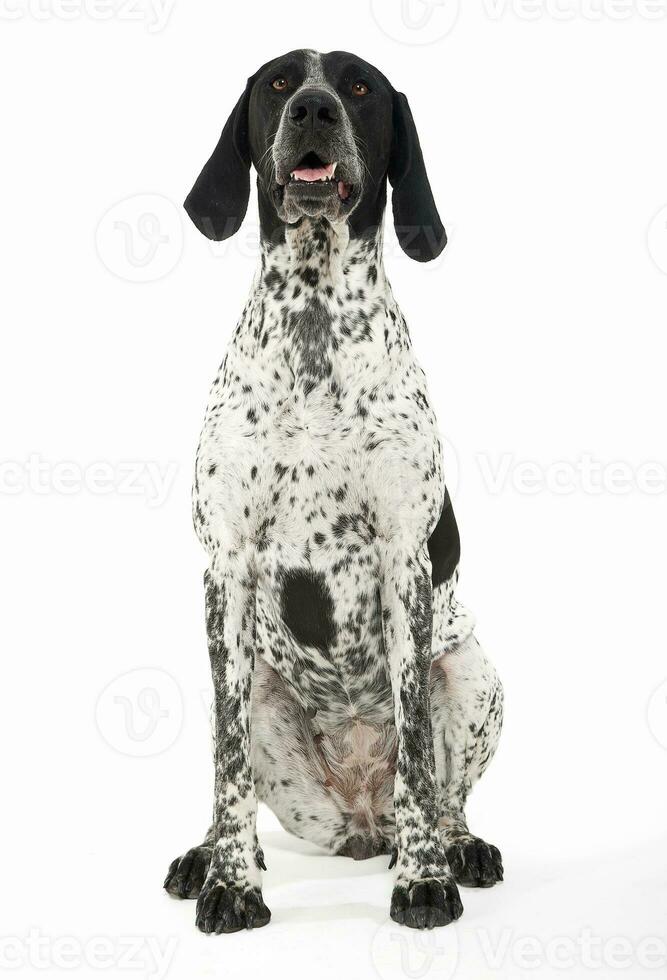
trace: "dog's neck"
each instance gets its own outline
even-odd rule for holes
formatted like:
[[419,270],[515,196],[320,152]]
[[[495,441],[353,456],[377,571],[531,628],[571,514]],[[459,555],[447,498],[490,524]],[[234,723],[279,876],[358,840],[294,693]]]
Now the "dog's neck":
[[368,377],[368,372],[385,367],[410,346],[407,328],[394,299],[384,271],[382,229],[363,239],[351,238],[346,224],[334,226],[324,221],[304,220],[298,226],[288,228],[283,241],[278,244],[263,242],[260,268],[254,283],[252,300],[247,308],[234,344],[242,349],[260,369],[274,374],[277,365],[284,364],[294,389],[307,393],[317,388],[345,388],[353,376]]
[[262,242],[262,275],[258,284],[261,290],[267,271],[269,288],[274,280],[269,271],[278,267],[290,282],[301,287],[296,298],[304,291],[322,292],[331,296],[331,288],[335,294],[348,292],[354,279],[355,286],[359,279],[370,271],[369,286],[379,286],[382,290],[386,284],[383,262],[383,230],[381,226],[363,239],[352,238],[348,222],[332,224],[325,219],[305,219],[297,225],[285,227],[284,240],[277,245]]

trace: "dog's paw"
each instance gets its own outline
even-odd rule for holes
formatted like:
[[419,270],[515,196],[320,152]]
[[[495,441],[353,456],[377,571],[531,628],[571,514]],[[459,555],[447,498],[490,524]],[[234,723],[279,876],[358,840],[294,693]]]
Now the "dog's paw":
[[357,861],[371,858],[381,855],[390,853],[390,844],[383,838],[375,838],[368,836],[359,834],[355,834],[348,838],[340,848],[335,852],[337,856],[343,856],[352,858]]
[[501,854],[497,847],[488,844],[480,838],[471,836],[446,846],[446,855],[452,872],[457,883],[464,886],[473,887],[490,887],[503,880],[503,867]]
[[198,846],[190,850],[184,855],[174,860],[170,866],[167,876],[164,882],[164,887],[172,896],[184,899],[196,899],[200,893],[208,872],[211,860],[212,848],[207,846]]
[[447,925],[461,916],[463,909],[457,886],[453,880],[431,878],[414,881],[406,885],[397,882],[392,895],[390,914],[393,920],[412,928],[421,929]]
[[255,887],[245,887],[235,884],[228,884],[216,878],[209,878],[205,882],[197,903],[196,924],[203,933],[229,933],[247,929],[258,928],[267,924],[271,917],[271,913],[264,903],[261,891]]

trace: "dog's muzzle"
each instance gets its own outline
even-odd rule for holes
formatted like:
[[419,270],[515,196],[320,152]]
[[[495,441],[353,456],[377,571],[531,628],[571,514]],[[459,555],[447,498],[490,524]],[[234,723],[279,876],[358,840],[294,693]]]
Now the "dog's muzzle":
[[285,108],[273,149],[276,179],[274,197],[279,216],[284,220],[292,222],[305,215],[326,217],[333,221],[344,219],[351,211],[359,196],[361,170],[351,127],[343,108],[332,94],[324,89],[305,87],[296,93]]

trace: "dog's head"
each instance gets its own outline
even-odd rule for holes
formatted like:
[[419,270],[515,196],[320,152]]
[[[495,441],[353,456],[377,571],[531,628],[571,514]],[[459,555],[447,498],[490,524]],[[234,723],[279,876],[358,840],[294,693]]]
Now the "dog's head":
[[251,77],[226,124],[219,141],[186,200],[185,208],[198,229],[211,240],[224,240],[239,230],[246,212],[250,190],[250,165],[257,170],[262,236],[275,240],[288,224],[295,224],[305,217],[326,218],[333,223],[348,221],[353,235],[360,237],[373,233],[380,224],[386,201],[386,177],[393,187],[392,205],[397,236],[407,254],[421,262],[435,258],[446,245],[446,236],[433,199],[413,118],[405,95],[398,93],[378,70],[360,58],[342,51],[324,54],[299,49],[267,63]]

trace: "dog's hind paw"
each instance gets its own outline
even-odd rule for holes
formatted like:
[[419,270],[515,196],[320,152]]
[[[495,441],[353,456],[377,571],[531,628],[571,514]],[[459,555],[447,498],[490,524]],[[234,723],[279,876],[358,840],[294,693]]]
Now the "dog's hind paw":
[[446,855],[453,875],[458,884],[470,887],[490,887],[503,880],[503,866],[501,854],[497,847],[488,844],[480,838],[469,836],[446,846]]
[[258,928],[267,924],[271,917],[271,913],[264,903],[261,891],[255,887],[245,887],[235,884],[228,884],[216,878],[206,880],[199,897],[197,906],[196,925],[203,933],[229,933],[247,929]]
[[392,896],[390,914],[393,920],[408,927],[420,929],[444,926],[459,918],[463,912],[463,908],[457,887],[453,880],[444,880],[433,878],[414,881],[406,885],[398,883],[394,888]]
[[390,845],[384,838],[375,838],[368,836],[359,834],[355,834],[348,838],[344,843],[336,852],[336,856],[343,856],[352,858],[356,861],[372,858],[379,855],[388,854],[390,851]]
[[194,899],[199,896],[210,866],[212,851],[211,847],[202,845],[191,849],[184,855],[175,859],[171,864],[163,886],[170,895],[183,899]]

